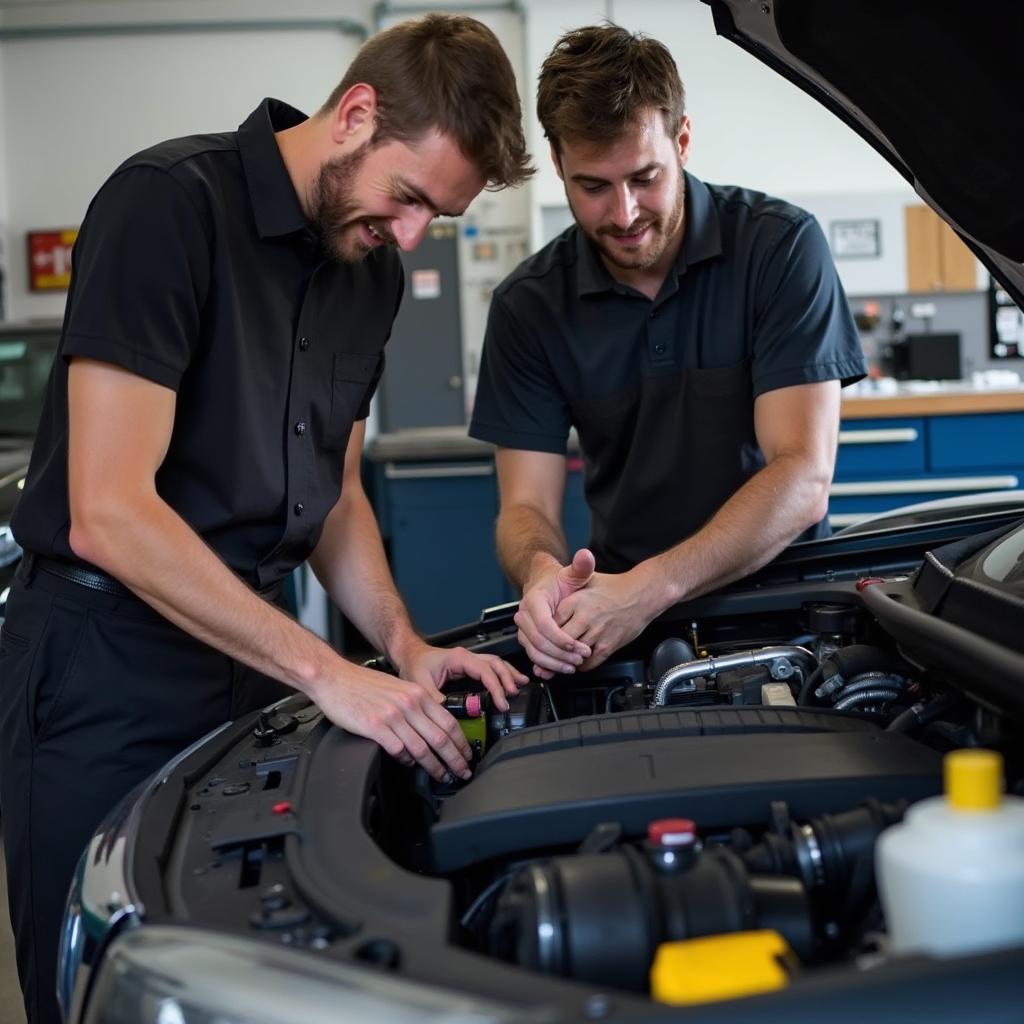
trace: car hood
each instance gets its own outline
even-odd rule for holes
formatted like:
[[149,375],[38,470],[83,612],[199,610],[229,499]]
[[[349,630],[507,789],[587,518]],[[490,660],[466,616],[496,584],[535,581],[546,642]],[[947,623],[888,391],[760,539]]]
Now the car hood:
[[1016,134],[1024,113],[1024,93],[1019,84],[1019,62],[1024,39],[1024,7],[1013,0],[994,0],[973,6],[933,0],[903,0],[899,3],[859,0],[825,3],[815,0],[703,0],[713,8],[716,30],[807,92],[870,142],[957,233],[1020,306],[1024,306],[1024,203],[1019,187]]
[[29,464],[32,443],[30,439],[0,437],[0,526],[8,522],[15,504],[21,493],[19,483],[24,477]]

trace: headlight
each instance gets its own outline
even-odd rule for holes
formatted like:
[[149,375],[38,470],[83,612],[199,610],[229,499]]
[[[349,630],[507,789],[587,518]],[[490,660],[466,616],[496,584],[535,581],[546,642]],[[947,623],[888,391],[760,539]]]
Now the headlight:
[[22,554],[22,550],[15,540],[13,534],[9,525],[0,525],[0,567],[4,567],[13,563],[19,559]]
[[363,968],[237,936],[184,927],[147,926],[122,932],[111,945],[94,980],[86,1018],[89,1024],[290,1024],[367,1024],[538,1024],[552,1015],[440,989],[368,968]]

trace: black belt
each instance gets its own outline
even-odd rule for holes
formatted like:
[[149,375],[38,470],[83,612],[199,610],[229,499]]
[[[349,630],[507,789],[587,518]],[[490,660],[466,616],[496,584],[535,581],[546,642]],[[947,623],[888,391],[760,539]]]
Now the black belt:
[[[95,568],[87,568],[67,562],[26,552],[24,557],[26,572],[41,571],[92,590],[118,597],[140,600],[136,594],[113,577]],[[262,599],[275,602],[281,594],[282,583],[276,583],[258,593]]]
[[28,554],[29,571],[37,570],[66,580],[86,588],[119,597],[137,598],[135,594],[113,577],[97,569],[89,569],[55,559]]

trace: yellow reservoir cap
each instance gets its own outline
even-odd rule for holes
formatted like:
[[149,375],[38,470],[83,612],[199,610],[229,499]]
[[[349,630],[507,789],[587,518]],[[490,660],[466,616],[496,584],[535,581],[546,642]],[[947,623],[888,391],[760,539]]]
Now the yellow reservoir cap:
[[759,930],[664,943],[659,946],[650,973],[652,998],[669,1005],[690,1005],[763,994],[785,988],[799,963],[785,939],[775,930]]
[[960,811],[987,811],[996,809],[1001,805],[1003,781],[1003,760],[1001,755],[994,751],[979,749],[963,749],[950,752],[944,757],[944,787],[947,800],[952,809]]

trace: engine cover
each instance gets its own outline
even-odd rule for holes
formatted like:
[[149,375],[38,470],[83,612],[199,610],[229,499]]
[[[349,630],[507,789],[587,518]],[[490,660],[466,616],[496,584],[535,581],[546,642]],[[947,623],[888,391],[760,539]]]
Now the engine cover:
[[839,712],[788,709],[720,708],[712,710],[665,710],[577,719],[528,729],[503,739],[489,754],[473,782],[447,800],[430,835],[435,869],[444,873],[493,857],[581,841],[597,823],[617,821],[628,835],[641,836],[652,819],[677,816],[693,819],[701,831],[770,823],[770,801],[786,800],[794,817],[805,818],[854,806],[867,799],[914,801],[941,792],[941,755],[898,733],[884,731],[868,721]]

